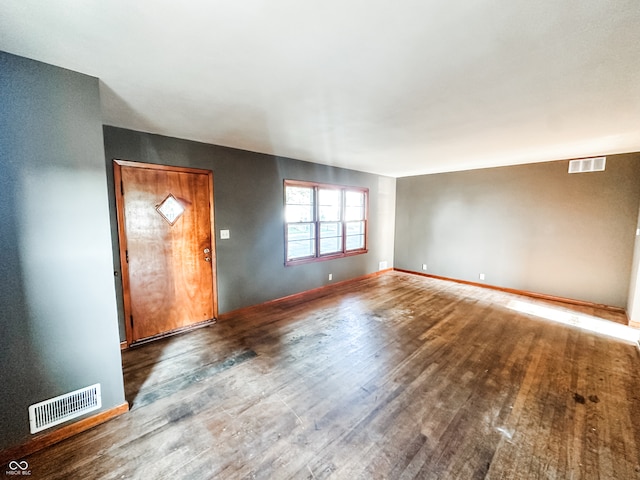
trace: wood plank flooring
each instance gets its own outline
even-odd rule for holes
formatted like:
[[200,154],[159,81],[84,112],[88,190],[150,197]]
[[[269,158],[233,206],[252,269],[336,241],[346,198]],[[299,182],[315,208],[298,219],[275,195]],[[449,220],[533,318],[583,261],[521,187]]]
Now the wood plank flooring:
[[125,383],[131,412],[27,458],[34,478],[61,479],[566,479],[640,479],[640,357],[634,345],[509,309],[514,300],[549,305],[509,294],[396,272],[390,272],[317,293],[311,301],[290,300],[251,310],[213,326],[127,351],[123,355]]

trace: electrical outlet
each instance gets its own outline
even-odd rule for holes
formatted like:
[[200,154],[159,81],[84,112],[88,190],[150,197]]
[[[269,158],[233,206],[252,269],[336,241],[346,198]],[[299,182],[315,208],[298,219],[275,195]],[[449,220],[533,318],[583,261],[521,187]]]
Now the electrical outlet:
[[220,239],[229,239],[230,237],[230,231],[226,229],[224,230],[220,230]]
[[380,261],[379,264],[379,270],[384,270],[388,268],[388,262],[386,261]]
[[427,271],[427,264],[422,264],[422,269],[423,271]]
[[479,276],[479,280],[484,281],[485,279],[485,275],[484,273],[480,273]]
[[332,274],[331,272],[328,276],[328,280],[331,281],[332,279]]

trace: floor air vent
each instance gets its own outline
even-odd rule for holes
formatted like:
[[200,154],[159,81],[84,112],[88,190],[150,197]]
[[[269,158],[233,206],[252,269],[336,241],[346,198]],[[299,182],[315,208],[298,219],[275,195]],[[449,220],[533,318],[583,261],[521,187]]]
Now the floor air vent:
[[96,384],[57,397],[34,404],[29,407],[29,412],[30,432],[33,434],[82,415],[88,412],[101,408],[101,393],[100,384]]
[[606,161],[606,157],[595,157],[591,158],[576,160],[571,160],[569,163],[569,168],[568,173],[581,173],[603,171],[605,170]]

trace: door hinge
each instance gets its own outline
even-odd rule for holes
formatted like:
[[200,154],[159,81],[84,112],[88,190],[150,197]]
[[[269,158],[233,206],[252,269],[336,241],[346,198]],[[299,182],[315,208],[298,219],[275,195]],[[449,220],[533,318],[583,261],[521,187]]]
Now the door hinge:
[[124,195],[124,189],[123,182],[121,179],[120,184],[121,195]]
[[126,263],[129,263],[129,257],[128,250],[125,250],[125,259]]
[[130,325],[133,330],[134,323],[133,318],[133,317],[134,316],[130,315]]

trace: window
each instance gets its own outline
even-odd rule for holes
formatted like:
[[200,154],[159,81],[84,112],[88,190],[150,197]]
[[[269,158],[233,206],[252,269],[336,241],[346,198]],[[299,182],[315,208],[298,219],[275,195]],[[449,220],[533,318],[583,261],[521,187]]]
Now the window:
[[363,253],[367,253],[367,213],[368,189],[321,184],[308,182],[285,180],[284,186],[285,194],[285,261],[287,265]]

